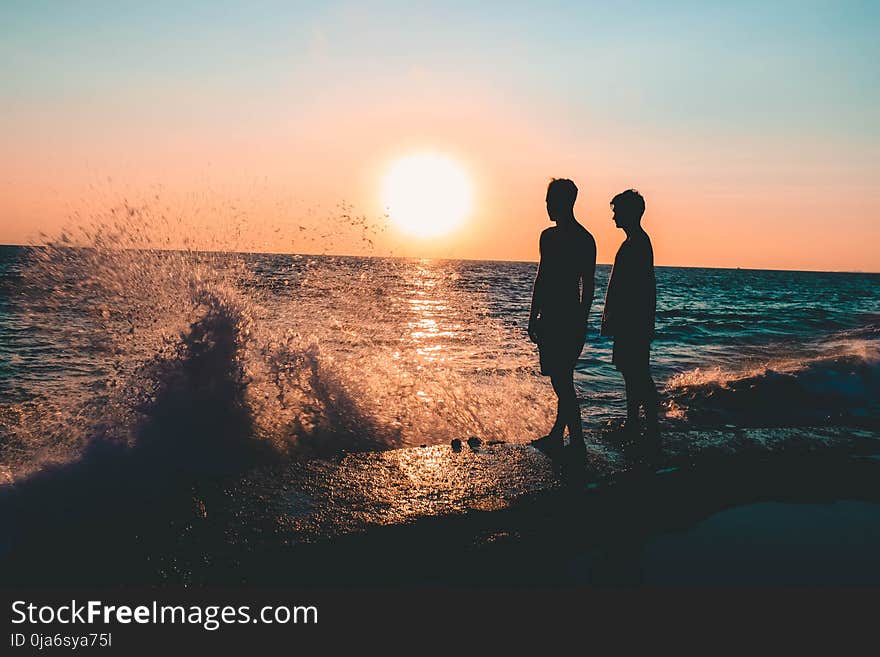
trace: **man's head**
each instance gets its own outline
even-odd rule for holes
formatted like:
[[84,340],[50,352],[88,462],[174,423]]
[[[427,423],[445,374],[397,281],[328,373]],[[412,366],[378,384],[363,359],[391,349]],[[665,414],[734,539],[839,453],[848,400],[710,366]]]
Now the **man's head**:
[[548,215],[552,221],[559,221],[559,220],[573,217],[573,207],[577,196],[578,190],[574,182],[569,179],[561,179],[555,178],[550,181],[547,188],[546,203],[547,211]]
[[611,200],[610,205],[613,211],[613,219],[617,227],[622,228],[631,228],[639,225],[645,210],[645,200],[635,189],[629,189],[617,195]]

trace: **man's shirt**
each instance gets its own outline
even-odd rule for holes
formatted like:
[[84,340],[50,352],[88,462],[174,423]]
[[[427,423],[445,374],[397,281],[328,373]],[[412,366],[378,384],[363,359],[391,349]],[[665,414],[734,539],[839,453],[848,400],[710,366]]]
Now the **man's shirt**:
[[656,307],[656,288],[653,261],[653,249],[648,235],[640,229],[636,234],[629,237],[622,243],[616,255],[607,289],[601,328],[601,335],[631,339],[652,340],[654,336],[654,327]]

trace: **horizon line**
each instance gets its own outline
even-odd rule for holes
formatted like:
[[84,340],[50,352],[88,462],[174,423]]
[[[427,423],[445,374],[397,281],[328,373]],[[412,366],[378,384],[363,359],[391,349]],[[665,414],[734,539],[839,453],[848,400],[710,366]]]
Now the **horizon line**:
[[[396,259],[483,262],[500,262],[505,263],[538,264],[538,260],[527,260],[496,258],[432,257],[426,256],[372,255],[322,252],[318,253],[304,253],[261,251],[242,251],[211,249],[178,249],[155,247],[145,247],[141,249],[129,249],[125,248],[121,250],[151,250],[168,252],[219,253],[242,255],[302,256],[323,257],[368,258],[381,258]],[[733,271],[757,271],[803,273],[857,274],[880,275],[880,271],[856,270],[796,269],[726,266],[655,264],[655,268],[715,269]],[[7,247],[30,248],[44,248],[51,245],[45,244],[30,244],[0,243],[0,248]],[[88,245],[56,245],[64,248],[96,248]],[[597,266],[610,266],[614,263],[596,262]]]

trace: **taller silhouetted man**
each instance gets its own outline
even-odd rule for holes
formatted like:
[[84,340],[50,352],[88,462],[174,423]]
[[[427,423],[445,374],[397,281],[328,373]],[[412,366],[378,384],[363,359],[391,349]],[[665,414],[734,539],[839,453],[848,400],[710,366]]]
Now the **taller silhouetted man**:
[[537,446],[562,447],[564,430],[567,425],[571,447],[584,447],[579,404],[573,382],[573,372],[585,342],[587,322],[594,295],[594,279],[596,259],[596,246],[594,238],[575,218],[573,209],[578,190],[573,181],[566,179],[552,179],[547,188],[546,205],[548,216],[557,225],[543,231],[540,237],[540,262],[534,286],[528,330],[530,339],[539,346],[541,375],[549,376],[557,398],[557,412],[555,422],[548,435],[534,442]]
[[616,255],[608,285],[601,327],[601,335],[614,337],[613,362],[624,378],[627,402],[627,420],[625,428],[628,432],[639,433],[639,408],[644,406],[647,432],[652,438],[658,435],[657,394],[650,370],[650,346],[654,336],[656,301],[656,290],[652,243],[640,224],[645,210],[645,199],[636,191],[631,189],[616,195],[610,202],[615,225],[625,231],[626,237]]

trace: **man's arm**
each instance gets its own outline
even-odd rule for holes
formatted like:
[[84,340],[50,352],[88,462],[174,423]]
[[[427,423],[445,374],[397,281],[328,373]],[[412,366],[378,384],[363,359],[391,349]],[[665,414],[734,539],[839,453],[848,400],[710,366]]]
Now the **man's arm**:
[[546,233],[542,233],[539,242],[540,259],[537,273],[533,288],[533,292],[528,327],[528,334],[532,342],[538,343],[539,339],[537,328],[537,321],[540,315],[543,303],[544,287],[544,276],[543,272],[544,266],[545,242],[545,237]]
[[642,256],[643,275],[642,280],[641,293],[643,298],[641,312],[643,324],[643,332],[649,339],[653,339],[655,328],[656,300],[656,283],[655,272],[653,262],[653,250],[649,240],[647,241]]
[[654,283],[653,260],[650,243],[645,240],[635,240],[632,244],[628,253],[626,274],[624,278],[625,286],[622,290],[626,294],[621,298],[626,300],[620,329],[634,338],[642,339],[653,335],[654,311]]
[[581,306],[585,325],[586,324],[595,294],[595,276],[596,260],[597,254],[595,240],[590,236],[587,247],[583,256],[583,268],[580,275],[581,299]]

